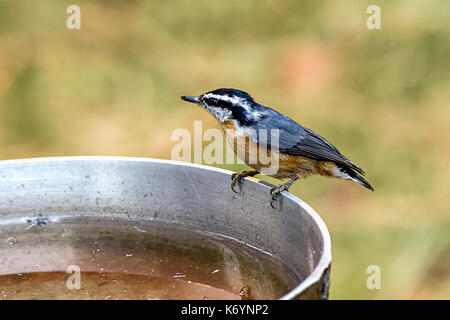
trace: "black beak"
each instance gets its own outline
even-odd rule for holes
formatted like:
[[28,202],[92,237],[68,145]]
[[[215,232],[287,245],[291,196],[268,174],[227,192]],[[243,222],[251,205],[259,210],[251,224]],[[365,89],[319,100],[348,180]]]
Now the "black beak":
[[185,101],[197,104],[200,104],[201,103],[199,97],[191,96],[181,96],[181,99]]

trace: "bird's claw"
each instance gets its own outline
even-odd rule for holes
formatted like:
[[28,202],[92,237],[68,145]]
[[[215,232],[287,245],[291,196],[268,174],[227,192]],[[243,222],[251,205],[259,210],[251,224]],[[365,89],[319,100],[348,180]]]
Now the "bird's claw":
[[235,184],[240,184],[241,176],[240,177],[239,173],[233,173],[231,177],[231,190],[235,193],[240,193],[233,188],[237,185]]
[[296,176],[294,177],[286,183],[275,186],[271,188],[270,193],[271,198],[270,201],[270,206],[274,209],[276,209],[274,205],[273,205],[277,200],[278,195],[283,191],[288,191],[291,186],[295,181],[299,179],[299,178],[300,177]]
[[279,189],[277,185],[270,190],[270,205],[273,209],[277,209],[276,208],[274,205],[274,204],[277,200],[277,198],[279,194],[282,190]]
[[231,188],[233,192],[238,193],[240,193],[233,188],[238,184],[240,185],[241,181],[242,178],[245,177],[251,176],[252,177],[259,173],[258,171],[247,171],[245,170],[240,172],[234,173],[231,176]]
[[283,191],[288,190],[288,186],[285,184],[280,184],[282,185],[275,186],[271,188],[270,193],[270,205],[273,209],[277,209],[276,208],[274,205],[275,202],[278,201],[278,195]]
[[277,200],[276,197],[275,199],[271,199],[270,202],[270,206],[274,209],[276,209],[275,205],[274,207],[274,202],[278,201]]

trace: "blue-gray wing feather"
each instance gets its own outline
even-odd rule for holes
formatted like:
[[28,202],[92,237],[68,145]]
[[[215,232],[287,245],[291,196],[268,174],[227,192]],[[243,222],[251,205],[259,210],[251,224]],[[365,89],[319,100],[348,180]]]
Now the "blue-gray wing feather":
[[278,147],[280,152],[290,155],[302,156],[321,161],[332,161],[350,168],[359,173],[364,174],[363,170],[339,152],[338,149],[325,139],[311,130],[302,126],[288,117],[270,108],[261,106],[262,111],[265,115],[259,120],[255,126],[257,138],[258,142],[264,142],[260,138],[259,129],[267,129],[267,147],[271,148],[272,133],[269,129],[279,129],[279,143]]

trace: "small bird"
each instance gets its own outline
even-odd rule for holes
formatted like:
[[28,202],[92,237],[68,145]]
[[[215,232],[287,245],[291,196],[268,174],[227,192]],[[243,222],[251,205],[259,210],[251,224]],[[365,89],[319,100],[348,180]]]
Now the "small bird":
[[[257,103],[248,93],[237,89],[227,88],[220,88],[198,96],[180,96],[183,100],[200,105],[216,118],[223,130],[227,131],[227,137],[236,155],[254,170],[247,170],[231,175],[231,191],[236,192],[235,188],[236,184],[240,184],[241,178],[258,174],[268,167],[267,163],[262,163],[257,156],[256,161],[249,161],[249,150],[255,146],[257,150],[262,149],[270,154],[276,153],[278,160],[278,170],[267,175],[280,179],[291,179],[287,182],[273,187],[270,191],[270,205],[273,207],[279,193],[288,189],[299,178],[303,179],[316,174],[323,176],[351,180],[374,192],[373,187],[361,176],[365,174],[360,167],[339,152],[337,148],[321,136],[309,129],[304,127],[288,117],[270,108]],[[277,132],[278,140],[276,146],[271,144],[272,132]],[[267,131],[265,137],[260,134],[261,130]],[[238,153],[239,147],[243,148],[244,152]]]

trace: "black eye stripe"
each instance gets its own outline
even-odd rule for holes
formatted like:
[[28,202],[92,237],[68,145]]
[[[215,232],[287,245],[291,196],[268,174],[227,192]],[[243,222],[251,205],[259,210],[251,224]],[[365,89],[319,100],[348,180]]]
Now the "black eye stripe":
[[204,98],[203,100],[206,104],[210,106],[224,108],[230,109],[234,106],[233,105],[232,103],[228,101],[222,100],[215,98]]
[[[241,125],[248,126],[252,125],[256,120],[249,114],[248,105],[246,109],[241,103],[236,104],[236,106],[233,102],[226,99],[227,97],[223,100],[219,98],[205,95],[201,97],[202,102],[208,106],[218,108],[230,110],[232,115],[231,119],[238,121]],[[249,100],[252,101],[254,100]]]

